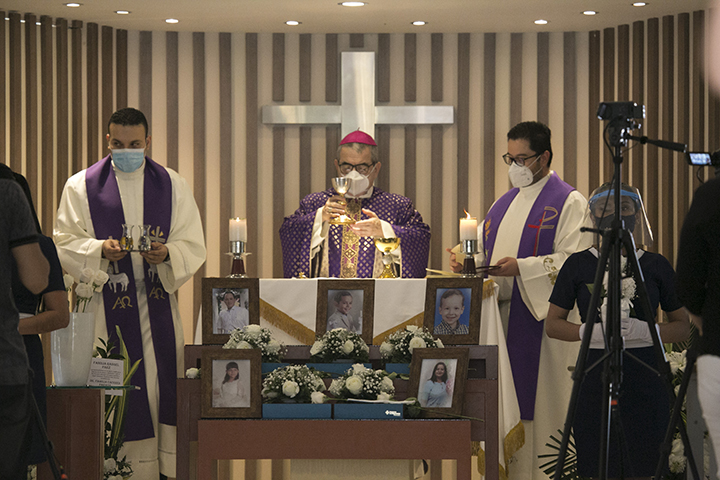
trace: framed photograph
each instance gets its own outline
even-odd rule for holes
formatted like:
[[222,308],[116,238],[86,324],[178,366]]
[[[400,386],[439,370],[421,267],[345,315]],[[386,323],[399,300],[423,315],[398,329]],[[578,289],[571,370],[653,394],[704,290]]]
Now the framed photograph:
[[408,387],[408,395],[418,398],[421,408],[421,418],[447,418],[447,414],[461,415],[463,406],[465,382],[467,378],[469,351],[467,347],[450,347],[448,348],[430,348],[414,349],[410,369],[410,377]]
[[432,332],[434,337],[440,338],[445,345],[475,345],[479,344],[483,286],[483,278],[454,278],[427,278],[426,286],[424,326],[428,331]]
[[343,328],[359,334],[368,345],[372,345],[373,331],[374,291],[375,282],[371,279],[364,280],[318,280],[317,294],[316,336],[320,336],[330,330],[337,328]]
[[205,349],[202,353],[201,363],[202,369],[201,381],[202,394],[201,409],[202,417],[209,418],[260,418],[262,414],[261,381],[261,351],[257,349],[217,349]]
[[229,339],[229,335],[234,329],[243,327],[249,324],[259,324],[259,280],[255,278],[217,278],[207,277],[202,279],[202,343],[207,345],[218,344],[225,344]]

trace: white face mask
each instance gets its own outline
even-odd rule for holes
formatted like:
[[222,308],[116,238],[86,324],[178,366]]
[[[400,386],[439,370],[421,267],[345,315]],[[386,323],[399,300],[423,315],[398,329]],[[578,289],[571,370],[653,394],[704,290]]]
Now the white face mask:
[[[532,171],[528,166],[520,166],[513,162],[509,168],[508,175],[513,187],[520,188],[528,186],[532,184],[535,175]],[[541,171],[539,169],[538,173]]]
[[368,177],[372,170],[367,175],[363,175],[353,169],[351,172],[344,176],[344,177],[352,180],[348,192],[349,195],[356,197],[361,195],[367,192],[370,187],[370,183]]

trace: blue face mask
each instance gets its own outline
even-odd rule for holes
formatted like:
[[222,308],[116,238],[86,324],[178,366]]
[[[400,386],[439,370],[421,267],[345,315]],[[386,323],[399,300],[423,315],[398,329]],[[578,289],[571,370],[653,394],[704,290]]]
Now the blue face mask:
[[144,160],[144,149],[140,148],[134,149],[115,149],[111,150],[113,164],[120,170],[127,173],[137,170],[142,164]]

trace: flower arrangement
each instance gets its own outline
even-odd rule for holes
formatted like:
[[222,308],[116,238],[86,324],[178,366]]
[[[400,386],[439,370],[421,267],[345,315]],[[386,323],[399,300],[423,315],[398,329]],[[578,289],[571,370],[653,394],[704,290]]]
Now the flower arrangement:
[[393,381],[395,374],[389,374],[383,370],[374,370],[358,363],[353,365],[347,372],[338,378],[333,380],[328,390],[335,398],[344,399],[352,398],[356,399],[390,401],[395,391]]
[[197,379],[201,378],[201,369],[192,367],[187,369],[185,374],[187,379]]
[[358,362],[367,362],[369,359],[369,348],[360,335],[342,328],[337,328],[329,331],[322,335],[319,339],[315,341],[310,350],[311,358],[314,362],[329,363],[341,359],[348,359]]
[[[78,284],[75,289],[76,300],[73,312],[85,312],[88,305],[92,299],[95,292],[101,292],[109,277],[107,273],[103,271],[86,268],[82,270],[80,278],[77,282]],[[76,281],[74,277],[65,273],[63,280],[67,292],[71,291],[73,285]]]
[[409,325],[403,330],[398,331],[392,334],[381,344],[380,349],[381,356],[386,362],[397,363],[410,363],[412,358],[412,353],[415,348],[444,348],[443,342],[439,339],[434,339],[431,333],[427,330],[413,325]]
[[320,374],[313,369],[304,365],[290,365],[278,368],[268,374],[264,380],[261,393],[264,403],[323,403],[326,396],[322,393],[325,389],[325,385]]
[[[674,387],[675,393],[677,396],[686,366],[686,360],[687,350],[684,345],[666,344],[666,354],[671,370],[673,377],[672,383]],[[684,453],[684,446],[678,430],[676,431],[671,446],[671,451],[668,457],[668,464],[671,478],[685,478],[686,460]],[[686,407],[684,402],[681,408],[681,421],[686,424]],[[682,349],[680,352],[676,349]]]
[[223,348],[228,349],[251,349],[255,348],[262,350],[262,362],[280,362],[287,351],[286,347],[281,343],[273,338],[270,330],[253,324],[245,326],[241,329],[236,329],[231,332],[230,338]]

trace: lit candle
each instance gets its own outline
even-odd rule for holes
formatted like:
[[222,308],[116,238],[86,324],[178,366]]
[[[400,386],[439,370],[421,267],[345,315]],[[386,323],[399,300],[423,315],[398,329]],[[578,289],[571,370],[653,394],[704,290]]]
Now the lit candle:
[[467,217],[465,218],[460,218],[460,241],[469,240],[477,240],[477,220],[475,217],[471,217],[466,211]]
[[230,241],[238,241],[247,242],[247,220],[236,217],[229,220],[229,237]]

